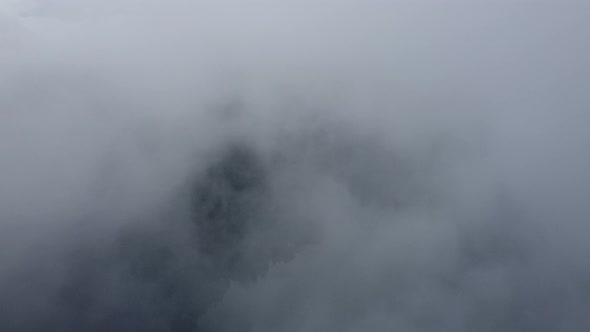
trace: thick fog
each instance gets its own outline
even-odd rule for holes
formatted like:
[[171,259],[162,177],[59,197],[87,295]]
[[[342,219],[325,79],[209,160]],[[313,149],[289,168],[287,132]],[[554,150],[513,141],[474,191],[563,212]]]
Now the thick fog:
[[0,3],[0,331],[50,331],[389,331],[412,332],[441,331],[585,331],[590,329],[590,173],[590,5],[583,1],[323,1],[5,0]]

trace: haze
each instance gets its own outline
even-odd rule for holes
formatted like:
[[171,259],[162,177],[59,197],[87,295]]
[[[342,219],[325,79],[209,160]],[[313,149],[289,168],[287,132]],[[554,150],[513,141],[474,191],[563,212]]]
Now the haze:
[[0,3],[0,331],[389,331],[412,332],[439,331],[585,331],[590,329],[590,261],[587,257],[590,228],[590,93],[590,4],[583,1],[427,1],[259,1],[5,0]]

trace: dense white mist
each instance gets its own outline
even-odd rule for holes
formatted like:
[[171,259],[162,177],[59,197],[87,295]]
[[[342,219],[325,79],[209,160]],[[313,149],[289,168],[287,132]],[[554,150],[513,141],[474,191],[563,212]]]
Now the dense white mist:
[[[590,129],[590,49],[588,45],[590,5],[580,1],[259,1],[6,0],[0,3],[0,331],[404,331],[583,331],[590,328],[590,264],[587,259],[590,209]],[[205,206],[219,199],[228,215],[211,217]],[[226,235],[227,224],[241,231]],[[141,279],[150,273],[159,276],[153,280]],[[195,232],[192,219],[202,223]]]

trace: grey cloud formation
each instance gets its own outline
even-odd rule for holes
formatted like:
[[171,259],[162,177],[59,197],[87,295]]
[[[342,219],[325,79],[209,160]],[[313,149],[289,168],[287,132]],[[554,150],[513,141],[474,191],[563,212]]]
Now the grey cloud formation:
[[590,6],[580,1],[394,1],[245,2],[231,1],[38,1],[12,0],[0,5],[0,331],[508,331],[584,331],[590,327],[590,265],[586,260],[590,190],[590,144],[588,15]]

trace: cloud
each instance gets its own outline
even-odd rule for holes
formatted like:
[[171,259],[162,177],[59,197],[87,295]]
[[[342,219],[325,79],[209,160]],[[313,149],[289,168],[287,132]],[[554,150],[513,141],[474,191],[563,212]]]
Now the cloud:
[[20,1],[0,4],[0,254],[1,330],[12,331],[321,331],[395,330],[404,331],[581,331],[590,325],[584,310],[589,304],[586,252],[588,178],[588,61],[586,4],[572,2],[329,2],[85,1]]

